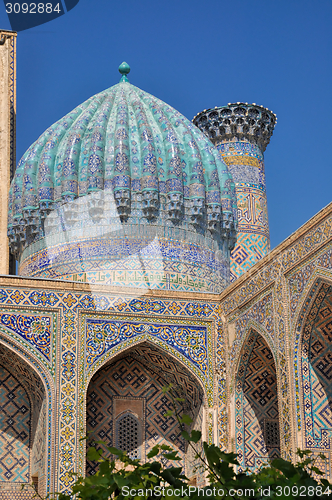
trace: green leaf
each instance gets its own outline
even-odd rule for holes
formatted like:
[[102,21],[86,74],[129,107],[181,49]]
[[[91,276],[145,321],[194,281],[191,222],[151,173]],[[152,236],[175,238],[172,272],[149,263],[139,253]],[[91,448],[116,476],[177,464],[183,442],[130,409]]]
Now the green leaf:
[[277,458],[273,460],[272,459],[271,465],[282,472],[287,478],[291,478],[297,474],[297,471],[293,464],[281,458]]
[[195,443],[199,442],[200,438],[201,440],[201,435],[202,435],[200,431],[196,430],[192,430],[191,435],[191,436],[190,440]]
[[158,462],[155,461],[150,464],[150,469],[153,473],[158,475],[160,472],[161,466],[162,465]]
[[297,449],[297,455],[299,455],[301,459],[302,458],[307,455],[311,455],[313,453],[309,450],[303,450]]
[[114,455],[118,456],[119,457],[123,456],[124,454],[124,452],[114,447],[107,447],[108,451]]
[[173,385],[174,384],[169,384],[168,386],[164,386],[162,389],[163,394],[164,394],[168,392],[172,389]]
[[149,459],[154,457],[159,454],[160,449],[158,445],[157,445],[153,447],[147,455],[147,459],[148,457]]
[[182,436],[185,440],[190,442],[191,441],[191,437],[187,431],[182,431],[181,434]]
[[163,479],[165,479],[170,485],[174,484],[174,479],[175,479],[170,470],[171,469],[167,469],[163,471],[162,471],[161,475]]
[[165,412],[163,416],[166,417],[170,417],[174,415],[174,411],[170,410],[169,410]]
[[168,459],[171,460],[181,460],[181,458],[177,456],[178,451],[174,451],[170,453],[164,453],[163,456]]
[[94,447],[90,447],[87,452],[87,458],[91,461],[98,461],[100,458],[102,454],[102,450],[96,450],[96,448]]
[[324,474],[320,469],[315,466],[313,466],[309,469],[319,475],[324,475]]
[[190,425],[193,421],[190,416],[184,414],[183,416],[182,414],[181,420],[180,418],[181,423],[185,424]]
[[101,475],[108,474],[110,470],[110,465],[109,460],[106,459],[101,462],[99,466],[99,470]]
[[185,402],[185,399],[183,398],[175,398],[175,401],[182,402],[180,403]]
[[119,488],[121,488],[125,486],[130,484],[130,481],[126,478],[118,474],[114,474],[113,478]]
[[173,448],[165,444],[163,444],[160,446],[161,450],[168,451],[174,451]]

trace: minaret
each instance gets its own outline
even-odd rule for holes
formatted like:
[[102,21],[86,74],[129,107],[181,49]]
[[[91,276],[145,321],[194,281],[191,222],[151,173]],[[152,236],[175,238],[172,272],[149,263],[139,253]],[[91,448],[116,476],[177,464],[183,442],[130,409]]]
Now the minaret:
[[15,261],[12,256],[10,259],[7,232],[8,198],[10,183],[15,170],[16,132],[16,33],[10,31],[0,30],[0,274],[15,273]]
[[233,177],[236,192],[238,211],[238,235],[235,247],[231,255],[231,281],[235,280],[269,252],[270,244],[266,192],[264,161],[264,152],[271,138],[276,122],[276,115],[268,109],[258,105],[238,102],[221,107],[205,110],[194,117],[193,123],[205,133],[220,152]]

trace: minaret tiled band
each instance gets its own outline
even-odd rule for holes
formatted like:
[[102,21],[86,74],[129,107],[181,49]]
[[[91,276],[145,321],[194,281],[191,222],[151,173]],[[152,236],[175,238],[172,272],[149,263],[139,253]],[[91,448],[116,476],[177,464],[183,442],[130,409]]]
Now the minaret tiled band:
[[267,109],[254,104],[236,103],[212,109],[205,110],[197,115],[193,121],[210,139],[220,152],[232,175],[235,185],[238,210],[238,235],[235,247],[231,255],[231,280],[233,281],[269,252],[270,246],[264,162],[264,152],[272,134],[276,123],[276,115]]

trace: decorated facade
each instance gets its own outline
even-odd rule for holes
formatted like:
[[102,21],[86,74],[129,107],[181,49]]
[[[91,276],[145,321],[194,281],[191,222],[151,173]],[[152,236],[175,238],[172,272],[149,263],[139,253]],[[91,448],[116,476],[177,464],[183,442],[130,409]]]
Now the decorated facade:
[[[238,453],[241,466],[254,469],[276,455],[294,459],[296,448],[311,449],[316,455],[323,451],[329,461],[319,464],[331,478],[330,450],[332,426],[331,388],[332,254],[332,203],[276,248],[269,252],[263,154],[275,124],[275,114],[259,106],[237,103],[201,113],[195,120],[203,132],[168,105],[128,83],[129,66],[122,63],[120,83],[94,96],[52,126],[32,145],[14,170],[14,120],[2,121],[9,147],[0,164],[1,175],[12,179],[5,213],[10,251],[19,262],[19,275],[9,275],[9,258],[2,263],[5,270],[0,278],[0,500],[31,499],[33,492],[20,486],[32,482],[40,494],[69,490],[75,479],[72,473],[93,474],[97,464],[86,461],[86,433],[90,441],[101,440],[143,460],[153,445],[166,442],[178,450],[189,477],[199,485],[204,483],[172,417],[164,417],[172,402],[162,388],[172,382],[175,392],[184,399],[183,407],[207,441]],[[2,103],[12,110],[15,94],[15,33],[1,32]],[[212,128],[218,129],[217,149],[210,140]]]

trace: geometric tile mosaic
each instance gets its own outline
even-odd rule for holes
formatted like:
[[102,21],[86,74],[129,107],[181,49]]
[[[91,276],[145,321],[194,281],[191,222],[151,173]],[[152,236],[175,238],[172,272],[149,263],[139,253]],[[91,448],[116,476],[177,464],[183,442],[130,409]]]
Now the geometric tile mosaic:
[[[2,344],[0,344],[0,366],[2,370],[6,370],[19,386],[21,391],[25,396],[27,402],[19,407],[16,412],[13,406],[17,400],[12,397],[15,395],[15,390],[7,396],[11,401],[11,409],[15,414],[15,423],[20,417],[23,421],[29,415],[28,430],[24,429],[18,439],[20,440],[24,434],[28,433],[26,448],[27,464],[27,469],[26,477],[23,481],[19,478],[12,477],[8,482],[2,482],[0,489],[10,490],[14,485],[20,490],[20,484],[31,480],[31,475],[38,475],[40,492],[45,491],[47,481],[46,460],[49,449],[47,445],[47,441],[46,424],[48,423],[47,408],[44,387],[42,381],[33,369],[18,355],[10,350]],[[0,400],[0,421],[5,419],[4,427],[0,427],[0,436],[2,431],[2,440],[7,437],[7,445],[9,436],[14,439],[14,435],[11,431],[6,433],[6,424],[10,423],[5,412],[9,409],[7,404],[2,405]],[[5,395],[6,383],[0,385],[0,398]],[[22,492],[22,498],[31,498],[31,493],[27,490]],[[23,465],[23,458],[12,449],[16,459],[20,459],[20,464]],[[24,445],[23,441],[19,441],[20,453],[24,450]],[[25,412],[25,416],[20,415],[20,409]],[[30,411],[25,411],[26,406]],[[13,442],[9,446],[13,448]],[[16,471],[19,472],[20,468],[19,466]],[[1,445],[6,447],[6,443]],[[8,462],[10,457],[6,457]]]
[[266,236],[259,234],[251,234],[239,232],[238,235],[235,247],[231,254],[231,280],[232,282],[238,278],[242,274],[249,269],[268,253],[269,245],[269,240]]
[[305,435],[305,446],[311,449],[331,450],[332,424],[332,311],[332,287],[327,284],[323,284],[318,291],[310,310],[303,329],[301,370],[302,374],[302,389]]
[[251,331],[250,335],[241,358],[236,384],[236,442],[238,457],[241,466],[255,469],[270,459],[280,456],[279,417],[276,370],[272,353],[262,336],[255,331]]
[[245,140],[221,143],[217,147],[230,171],[235,183],[235,190],[237,201],[238,234],[235,246],[231,254],[231,283],[235,280],[268,253],[270,245],[265,179],[264,164],[264,158],[260,147]]
[[[115,416],[114,411],[116,398],[121,398],[123,411],[134,411],[138,406],[135,401],[143,401],[144,414],[143,418],[142,453],[140,457],[144,458],[151,448],[157,444],[168,444],[179,450],[179,456],[184,457],[185,447],[177,421],[172,417],[165,417],[164,413],[172,407],[170,397],[162,392],[162,388],[170,383],[169,373],[156,370],[153,363],[146,364],[145,360],[149,352],[147,347],[137,347],[125,355],[98,371],[90,382],[87,400],[87,431],[91,432],[90,437],[91,441],[101,440],[110,445],[115,445],[119,442],[114,423]],[[188,387],[190,392],[187,396],[187,406],[189,397],[194,396],[196,407],[189,403],[190,411],[195,420],[200,409],[202,397],[197,390],[195,382],[184,367],[180,367],[181,383],[186,382],[186,386],[182,385],[182,392]],[[94,474],[97,466],[95,463],[87,462],[87,474]],[[151,354],[154,360],[159,353],[154,350]]]
[[[283,375],[291,372],[292,367],[286,349],[293,326],[298,324],[299,310],[309,293],[313,276],[318,272],[331,282],[331,265],[332,207],[301,230],[299,238],[286,242],[280,252],[252,271],[248,277],[243,277],[219,298],[215,296],[207,301],[200,296],[171,295],[166,298],[161,293],[153,292],[153,296],[137,297],[115,293],[110,289],[89,290],[87,285],[79,284],[22,280],[18,287],[17,278],[3,277],[0,295],[1,312],[28,316],[31,310],[33,317],[48,317],[53,309],[55,319],[52,324],[53,340],[51,355],[52,365],[36,347],[34,336],[22,338],[19,331],[1,326],[0,365],[5,366],[22,385],[33,401],[39,405],[43,398],[37,395],[42,385],[47,396],[46,428],[45,459],[47,474],[54,465],[57,469],[55,489],[67,492],[72,481],[71,473],[75,469],[82,472],[85,458],[84,446],[76,437],[84,435],[84,411],[81,405],[90,376],[111,359],[116,361],[118,356],[126,357],[131,347],[131,357],[159,376],[171,381],[172,365],[168,359],[177,360],[187,367],[196,384],[188,383],[186,391],[190,400],[201,399],[191,394],[190,386],[203,387],[208,397],[209,414],[205,415],[207,439],[212,440],[218,436],[215,421],[219,426],[219,437],[224,435],[222,445],[230,450],[233,436],[230,431],[232,415],[228,411],[228,386],[233,390],[235,360],[250,327],[257,328],[266,339],[276,359],[279,394],[280,441],[282,454],[292,446],[300,432],[292,427],[292,412],[296,411],[290,397],[289,387],[294,384],[294,397],[301,396],[299,407],[302,412],[304,401],[311,401],[311,392],[302,394],[302,372],[299,368],[299,389],[297,393],[295,382]],[[171,325],[169,340],[162,340],[148,331],[141,335],[134,335],[107,350],[86,372],[86,319],[94,319],[105,325],[107,321],[125,323],[146,325],[147,330]],[[205,373],[190,359],[188,346],[181,352],[172,344],[175,333],[179,333],[181,325],[197,333],[201,331],[190,327],[206,328],[207,333],[206,342],[200,346],[210,364]],[[275,442],[276,419],[271,419],[264,428],[266,445],[273,447]],[[151,350],[140,351],[140,358],[135,357],[134,348],[142,347],[144,342],[159,350],[159,354],[152,357]],[[321,378],[319,360],[312,355],[316,377],[323,389],[326,382]],[[52,380],[55,376],[59,382],[59,401],[54,405]],[[14,357],[14,350],[18,352],[17,359],[27,359],[26,367],[14,368],[18,363]],[[173,377],[174,385],[183,386],[182,375],[177,373]],[[45,482],[46,491],[54,491],[51,474]],[[37,433],[38,420],[32,415],[32,434]],[[152,364],[159,359],[164,360],[159,369],[148,364],[149,357]],[[58,459],[54,460],[52,439],[56,440]],[[227,335],[233,336],[227,325],[234,326],[234,341],[229,343]],[[212,413],[217,406],[220,413],[218,421]],[[317,419],[314,432],[319,431],[321,423]],[[220,333],[217,337],[217,327],[220,322]],[[97,351],[97,344],[88,348]],[[315,338],[321,338],[322,328]],[[323,370],[325,379],[330,375]],[[326,454],[330,453],[330,449],[324,448]],[[324,412],[319,418],[327,418]],[[101,342],[103,350],[104,337]]]
[[207,349],[207,330],[205,327],[192,325],[188,326],[167,324],[164,325],[154,324],[147,325],[146,322],[139,322],[129,321],[129,317],[122,321],[118,319],[113,321],[87,318],[86,323],[86,336],[87,354],[86,363],[88,368],[107,351],[124,341],[145,333],[162,340],[172,345],[191,362],[204,373],[208,370]]
[[51,324],[52,326],[51,318],[47,316],[44,317],[31,315],[0,313],[0,324],[13,331],[17,334],[35,344],[36,348],[50,361],[51,330]]
[[[41,250],[20,263],[19,274],[24,275],[84,282],[95,284],[99,283],[104,285],[125,286],[146,289],[156,289],[184,291],[196,291],[214,293],[219,293],[228,285],[229,265],[221,253],[217,253],[211,249],[183,240],[174,241],[159,237],[151,241],[146,241],[138,236],[124,239],[112,237],[81,239]],[[43,267],[39,265],[43,260]],[[107,227],[102,229],[107,232]]]
[[[238,209],[238,239],[231,257],[233,278],[252,268],[220,296],[191,294],[187,291],[217,292],[228,271],[228,262],[215,260],[210,245],[203,249],[199,243],[204,234],[197,233],[194,239],[179,238],[179,227],[165,226],[158,248],[132,238],[101,238],[95,233],[96,245],[91,245],[91,233],[76,248],[67,239],[62,256],[52,243],[53,255],[39,246],[34,256],[26,252],[26,275],[39,271],[41,278],[49,277],[49,281],[1,277],[0,305],[0,500],[27,500],[33,493],[20,490],[20,483],[27,480],[30,465],[30,474],[37,472],[44,491],[68,491],[74,480],[73,471],[83,472],[85,468],[84,444],[77,439],[85,435],[85,416],[94,433],[114,444],[121,442],[115,434],[119,416],[127,416],[125,404],[138,420],[127,420],[137,433],[137,440],[122,439],[122,446],[138,449],[142,457],[153,443],[164,440],[174,444],[184,453],[183,443],[169,416],[166,420],[162,413],[169,407],[169,398],[160,391],[162,386],[172,381],[178,394],[185,397],[184,411],[192,414],[210,442],[219,439],[224,448],[232,449],[235,436],[242,466],[257,467],[264,459],[280,454],[288,458],[301,437],[305,447],[330,456],[329,464],[317,463],[328,475],[331,471],[332,403],[331,343],[332,317],[332,203],[287,240],[258,267],[251,267],[269,251],[269,239],[263,154],[258,146],[245,140],[232,140],[218,145],[219,150],[234,179]],[[50,271],[50,255],[69,280],[105,284],[136,284],[142,293],[127,296],[99,286],[89,288],[85,283],[58,283]],[[142,203],[140,180],[135,178],[135,193],[131,202],[133,211]],[[166,185],[159,183],[161,212],[165,213]],[[236,416],[234,436],[232,417],[230,393],[235,396]],[[14,118],[14,76],[12,63],[10,96]],[[186,198],[189,178],[184,168],[182,172]],[[11,470],[13,449],[19,465]],[[91,377],[87,409],[83,403]],[[172,151],[181,150],[182,144],[173,142]],[[14,127],[10,147],[14,154]],[[161,173],[166,159],[159,157]],[[135,261],[134,254],[140,254],[143,263]],[[146,141],[145,146],[153,150],[156,145]],[[79,189],[89,189],[85,179]],[[3,481],[5,473],[15,475]],[[121,250],[125,259],[118,263]],[[107,262],[101,258],[109,251]],[[22,413],[23,404],[30,410]],[[206,171],[204,179],[212,180]],[[159,250],[163,258],[156,259]]]
[[0,366],[0,481],[7,481],[13,483],[18,482],[22,483],[29,482],[30,460],[30,442],[31,420],[31,405],[27,393],[19,381],[8,371],[2,366]]
[[[8,491],[1,491],[0,498],[2,500],[31,500],[36,497],[34,495],[36,493],[31,490],[31,488],[29,492],[28,489],[25,491],[18,490],[16,491],[12,490]],[[0,484],[0,489],[1,487],[1,482]]]

